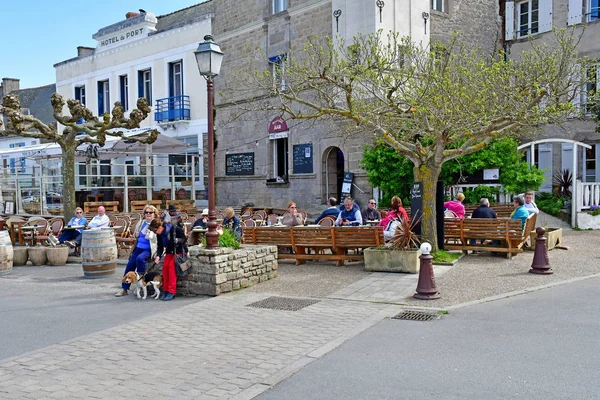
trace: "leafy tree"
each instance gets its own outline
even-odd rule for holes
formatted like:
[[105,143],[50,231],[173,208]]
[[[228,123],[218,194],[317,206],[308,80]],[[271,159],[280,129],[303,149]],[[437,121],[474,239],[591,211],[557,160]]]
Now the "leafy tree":
[[332,119],[338,130],[345,128],[356,135],[357,128],[380,139],[412,163],[414,180],[424,182],[422,230],[425,238],[436,246],[435,189],[444,164],[459,157],[483,150],[496,139],[533,132],[538,124],[556,122],[574,114],[574,108],[571,102],[584,74],[584,60],[580,60],[575,50],[578,39],[564,31],[558,31],[552,44],[536,44],[532,41],[531,49],[506,60],[503,55],[483,56],[455,36],[447,45],[437,43],[425,48],[392,32],[356,36],[350,46],[340,40],[312,37],[307,40],[303,49],[288,56],[284,63],[285,85],[273,84],[273,70],[252,71],[251,65],[256,65],[256,60],[250,60],[239,73],[245,84],[234,87],[230,99],[239,98],[240,91],[247,90],[249,102],[238,102],[239,109],[247,111],[279,111],[285,118],[300,120]]
[[[460,183],[464,176],[471,175],[486,168],[500,168],[499,180],[508,193],[520,193],[530,190],[537,190],[544,180],[544,172],[522,160],[522,153],[517,151],[518,141],[514,138],[503,138],[492,142],[489,146],[478,152],[457,158],[445,163],[440,174],[440,178],[446,186]],[[380,140],[375,146],[367,146],[363,154],[362,164],[368,174],[369,180],[372,184],[381,188],[384,194],[383,205],[394,195],[400,194],[404,201],[409,201],[409,195],[413,178],[412,163],[407,158],[400,155]],[[490,197],[499,192],[483,188],[466,192],[466,203],[477,203],[481,197]]]
[[[144,138],[126,137],[122,131],[139,127],[140,122],[144,120],[151,111],[146,99],[137,99],[137,109],[132,109],[128,119],[124,115],[124,110],[120,102],[116,102],[111,114],[105,113],[100,119],[77,100],[69,100],[65,102],[60,94],[54,93],[51,99],[55,121],[65,126],[61,134],[53,124],[48,125],[31,115],[22,115],[18,97],[14,95],[8,95],[4,97],[2,107],[8,121],[6,130],[0,132],[0,136],[16,135],[23,137],[40,139],[59,144],[62,150],[62,166],[64,217],[66,221],[71,218],[77,205],[75,199],[75,151],[79,145],[86,143],[104,146],[107,136],[111,136],[146,144],[150,144],[154,142],[159,134],[157,130],[150,130]],[[65,103],[71,115],[63,115]],[[77,121],[86,121],[81,124]]]

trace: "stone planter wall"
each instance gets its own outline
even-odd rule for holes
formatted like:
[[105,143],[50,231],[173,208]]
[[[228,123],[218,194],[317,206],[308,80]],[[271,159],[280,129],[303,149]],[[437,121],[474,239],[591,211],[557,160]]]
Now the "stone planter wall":
[[587,212],[577,212],[577,219],[576,224],[578,228],[583,229],[600,229],[600,216],[594,216]]
[[386,249],[372,249],[368,248],[364,250],[365,264],[365,270],[373,272],[398,272],[411,273],[415,274],[419,272],[420,266],[420,259],[421,251],[417,249],[402,251],[404,250]]
[[[547,250],[551,250],[557,246],[561,245],[562,241],[562,228],[547,228],[544,237],[547,239],[546,244]],[[531,245],[529,249],[534,251],[535,249],[537,234],[534,230],[530,234],[530,241]]]
[[178,278],[177,287],[178,294],[205,295],[216,296],[220,294],[248,287],[277,277],[278,264],[277,259],[277,246],[243,245],[240,249],[222,248],[211,250],[198,246],[189,247],[189,253],[193,264],[189,276]]

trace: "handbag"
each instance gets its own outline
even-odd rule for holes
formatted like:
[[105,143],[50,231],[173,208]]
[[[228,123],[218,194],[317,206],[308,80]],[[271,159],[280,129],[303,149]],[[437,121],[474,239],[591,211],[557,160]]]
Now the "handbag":
[[179,277],[183,277],[187,276],[192,265],[192,263],[188,256],[183,253],[180,255],[175,254],[175,267],[176,275]]

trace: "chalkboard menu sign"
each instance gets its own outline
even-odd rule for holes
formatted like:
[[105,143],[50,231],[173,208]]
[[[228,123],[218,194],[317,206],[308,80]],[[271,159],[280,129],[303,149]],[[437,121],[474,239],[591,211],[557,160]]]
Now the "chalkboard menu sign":
[[249,175],[254,175],[254,155],[253,151],[248,153],[226,154],[226,175],[238,176]]
[[[414,182],[411,189],[411,219],[414,220],[422,217],[423,213],[423,182]],[[413,231],[418,235],[422,234],[421,233],[421,223],[419,219],[419,222],[413,227]]]
[[293,146],[293,174],[313,173],[313,154],[312,143],[306,144],[299,144]]

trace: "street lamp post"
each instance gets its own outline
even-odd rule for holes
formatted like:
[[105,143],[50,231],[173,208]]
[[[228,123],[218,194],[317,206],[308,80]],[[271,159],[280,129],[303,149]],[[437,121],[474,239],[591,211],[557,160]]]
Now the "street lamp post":
[[215,200],[214,130],[213,95],[213,78],[219,74],[223,56],[219,46],[214,41],[211,35],[204,36],[204,42],[200,43],[195,53],[196,60],[200,74],[207,80],[208,124],[208,190],[209,220],[207,224],[206,243],[206,248],[219,248],[216,218]]

